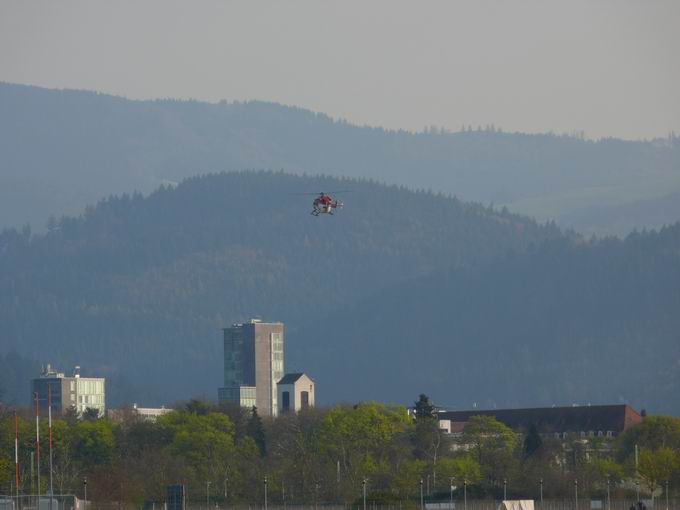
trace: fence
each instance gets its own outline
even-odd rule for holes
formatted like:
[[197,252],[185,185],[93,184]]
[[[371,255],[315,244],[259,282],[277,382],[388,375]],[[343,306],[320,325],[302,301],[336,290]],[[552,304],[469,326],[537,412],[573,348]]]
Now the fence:
[[0,494],[0,510],[92,510],[86,507],[85,502],[72,495],[54,495],[51,497],[42,493],[40,496],[36,495],[4,496]]
[[[0,496],[0,510],[166,510],[165,502],[148,502],[143,505],[136,505],[129,503],[115,502],[83,501],[72,495],[55,495],[51,498],[41,494],[39,503],[36,495],[8,496]],[[608,505],[606,499],[591,500],[585,498],[578,501],[578,508],[574,499],[534,501],[535,510],[629,510],[637,503],[631,499],[612,499]],[[444,500],[433,501],[425,500],[425,510],[497,510],[501,501],[489,500],[468,499],[467,502],[457,499],[452,502]],[[278,505],[269,504],[266,510],[363,510],[363,504],[343,505],[320,503],[301,505],[294,504]],[[265,510],[262,503],[248,504],[212,504],[207,508],[205,502],[201,504],[193,501],[186,503],[186,510]],[[387,504],[378,504],[367,500],[366,510],[420,510],[420,500],[408,500]],[[661,497],[654,500],[642,500],[648,510],[680,510],[680,499],[670,499],[667,507],[665,497]]]

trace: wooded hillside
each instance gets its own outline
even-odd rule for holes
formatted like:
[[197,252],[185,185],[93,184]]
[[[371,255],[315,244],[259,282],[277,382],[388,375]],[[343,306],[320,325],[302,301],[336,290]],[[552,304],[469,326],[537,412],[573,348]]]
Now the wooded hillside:
[[34,230],[42,230],[49,215],[79,214],[84,207],[112,194],[152,191],[165,182],[207,173],[251,169],[283,169],[288,172],[374,179],[385,183],[444,192],[466,200],[497,204],[542,220],[551,219],[586,233],[628,233],[632,228],[657,227],[680,220],[676,202],[668,198],[670,193],[680,193],[680,141],[676,138],[642,142],[608,139],[593,141],[567,135],[506,133],[492,126],[465,126],[455,133],[433,128],[417,133],[356,126],[305,110],[262,102],[209,104],[192,101],[134,101],[86,91],[54,90],[0,83],[0,227],[32,224]]
[[[445,197],[359,181],[292,176],[280,173],[232,173],[193,178],[175,188],[165,187],[145,198],[140,195],[111,198],[87,209],[83,217],[53,220],[46,235],[33,235],[28,231],[6,230],[0,237],[0,336],[3,351],[15,350],[33,359],[65,369],[78,363],[84,371],[108,376],[110,402],[132,401],[165,403],[199,394],[214,397],[222,378],[222,344],[220,328],[257,315],[287,323],[287,354],[294,366],[303,342],[296,331],[305,324],[392,285],[448,270],[473,268],[507,253],[522,253],[532,244],[563,236],[557,227]],[[347,188],[346,207],[334,216],[316,218],[310,215],[312,196],[301,193]],[[323,345],[326,327],[310,334]],[[315,363],[297,367],[315,374]]]

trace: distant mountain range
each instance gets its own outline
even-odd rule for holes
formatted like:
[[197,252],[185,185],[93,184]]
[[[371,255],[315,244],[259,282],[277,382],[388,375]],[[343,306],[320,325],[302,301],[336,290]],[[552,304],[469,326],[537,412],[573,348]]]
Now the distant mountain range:
[[[29,229],[7,230],[0,235],[0,353],[9,353],[0,364],[19,359],[25,371],[47,361],[64,370],[75,364],[108,378],[109,405],[135,401],[148,406],[203,394],[214,398],[222,377],[222,326],[255,316],[286,322],[287,371],[306,371],[316,379],[321,402],[373,399],[409,403],[422,391],[451,406],[533,405],[625,401],[654,412],[680,412],[680,278],[680,225],[623,239],[589,240],[511,213],[435,194],[361,180],[289,175],[281,172],[237,172],[189,178],[176,186],[164,186],[147,197],[137,194],[109,198],[86,209],[82,216],[51,221],[45,234],[31,233]],[[314,218],[309,214],[311,197],[301,193],[343,189],[346,207],[333,217]],[[0,377],[7,401],[26,398],[18,389],[16,369],[9,382]]]
[[192,101],[133,101],[87,91],[63,91],[0,83],[0,227],[31,224],[34,230],[43,231],[49,215],[78,214],[87,205],[113,194],[137,191],[149,193],[163,183],[177,182],[187,177],[212,172],[252,169],[283,169],[290,173],[373,179],[382,182],[455,195],[462,199],[507,206],[512,210],[544,220],[549,219],[587,234],[624,234],[635,228],[658,227],[680,220],[676,198],[680,192],[680,139],[645,142],[614,140],[590,141],[568,136],[503,133],[493,128],[474,128],[451,134],[433,128],[419,134],[356,126],[309,111],[262,102],[209,104]]

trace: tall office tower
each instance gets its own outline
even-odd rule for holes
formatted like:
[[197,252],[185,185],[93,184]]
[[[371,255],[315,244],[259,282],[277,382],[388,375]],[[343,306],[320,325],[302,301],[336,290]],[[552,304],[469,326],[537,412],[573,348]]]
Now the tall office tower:
[[279,322],[267,323],[254,319],[246,323],[233,325],[224,329],[224,387],[218,389],[218,399],[250,408],[256,406],[261,416],[276,416],[278,411],[277,398],[277,382],[284,376],[284,324]]

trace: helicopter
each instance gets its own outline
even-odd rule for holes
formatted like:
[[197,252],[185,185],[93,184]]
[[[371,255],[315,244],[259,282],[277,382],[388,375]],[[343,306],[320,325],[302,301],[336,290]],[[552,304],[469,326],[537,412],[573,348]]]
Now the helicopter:
[[313,209],[310,214],[314,216],[318,216],[321,214],[327,214],[334,215],[333,210],[337,208],[342,208],[343,204],[342,202],[333,199],[330,194],[324,192],[320,192],[318,196],[314,199],[313,204]]

